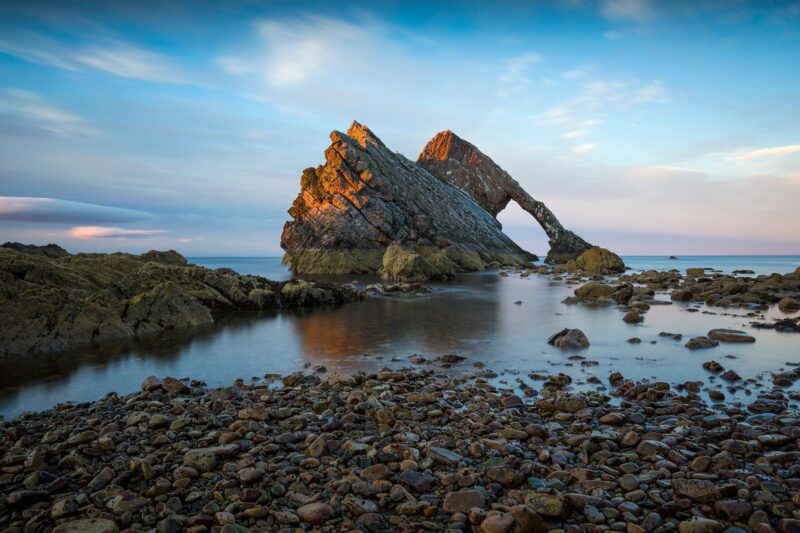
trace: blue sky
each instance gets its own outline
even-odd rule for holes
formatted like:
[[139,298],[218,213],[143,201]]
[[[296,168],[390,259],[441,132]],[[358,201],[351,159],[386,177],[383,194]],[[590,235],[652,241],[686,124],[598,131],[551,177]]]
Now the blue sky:
[[[344,130],[354,118],[367,124],[387,145],[413,159],[436,132],[448,128],[479,146],[585,238],[624,254],[800,253],[800,2],[567,0],[560,2],[367,2],[110,2],[5,2],[0,5],[0,240],[61,244],[74,251],[176,249],[188,255],[279,255],[279,236],[304,168],[321,163],[331,129]],[[546,238],[535,222],[513,205],[499,216],[510,236],[533,252],[546,253]]]

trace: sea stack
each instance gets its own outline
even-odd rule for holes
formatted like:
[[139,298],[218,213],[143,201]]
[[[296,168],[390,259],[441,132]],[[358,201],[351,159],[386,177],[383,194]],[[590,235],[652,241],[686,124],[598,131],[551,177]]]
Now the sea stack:
[[490,158],[473,145],[448,130],[437,133],[427,144],[419,156],[417,163],[442,181],[455,185],[465,191],[488,212],[495,217],[513,200],[523,209],[532,215],[541,226],[548,236],[550,249],[546,259],[547,263],[564,263],[576,258],[592,247],[587,241],[563,227],[554,214],[541,202],[536,200],[514,179]]
[[502,232],[499,221],[464,190],[433,175],[421,166],[392,151],[364,125],[354,121],[346,133],[331,132],[331,144],[325,152],[325,164],[303,171],[300,192],[289,210],[292,220],[285,224],[281,240],[285,262],[297,273],[381,273],[390,278],[404,280],[446,279],[458,272],[480,270],[490,266],[526,264],[538,258],[521,248]]

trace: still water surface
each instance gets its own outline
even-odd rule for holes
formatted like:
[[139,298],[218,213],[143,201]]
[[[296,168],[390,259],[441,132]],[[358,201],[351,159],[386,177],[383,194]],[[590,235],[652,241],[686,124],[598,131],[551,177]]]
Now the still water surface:
[[[270,373],[290,373],[308,364],[349,371],[409,366],[408,357],[415,353],[430,357],[454,352],[485,363],[512,384],[518,376],[537,389],[541,385],[526,378],[530,371],[570,373],[579,389],[590,374],[605,380],[611,371],[620,371],[628,378],[655,378],[673,383],[699,379],[708,382],[710,374],[700,368],[703,362],[714,358],[743,376],[769,384],[768,373],[800,361],[800,335],[751,329],[745,311],[699,307],[701,312],[688,312],[689,304],[653,306],[640,326],[623,323],[621,310],[611,307],[570,306],[560,303],[575,288],[541,275],[499,277],[495,271],[462,275],[452,282],[436,285],[434,293],[414,296],[374,297],[341,307],[241,315],[224,319],[212,326],[177,333],[173,332],[138,340],[118,341],[110,346],[45,357],[0,368],[0,414],[9,417],[25,411],[46,409],[60,402],[93,400],[111,391],[134,392],[148,375],[187,377],[204,380],[211,386],[227,385],[240,376],[247,380]],[[633,269],[662,269],[701,266],[723,270],[752,269],[758,273],[789,272],[800,266],[800,257],[694,258],[630,258],[624,258]],[[212,268],[227,267],[280,280],[291,276],[276,258],[192,258],[195,263]],[[700,335],[717,326],[744,329],[758,338],[755,345],[722,345],[706,351],[690,351],[682,346],[688,337]],[[545,342],[548,336],[565,327],[583,329],[592,345],[579,354],[599,363],[585,368]],[[660,331],[683,333],[684,342],[658,337]],[[744,393],[726,393],[729,399],[745,399]],[[627,338],[640,336],[642,344],[628,344]],[[781,315],[773,308],[765,314],[769,318]]]

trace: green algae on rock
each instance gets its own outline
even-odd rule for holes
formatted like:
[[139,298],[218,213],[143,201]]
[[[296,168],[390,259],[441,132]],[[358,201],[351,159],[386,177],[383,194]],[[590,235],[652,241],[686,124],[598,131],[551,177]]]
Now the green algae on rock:
[[214,323],[214,315],[222,312],[301,307],[343,303],[358,298],[361,293],[351,287],[300,280],[277,282],[258,276],[240,275],[229,269],[212,270],[187,263],[186,259],[175,251],[152,251],[138,256],[122,253],[61,255],[54,257],[39,253],[21,252],[8,247],[0,248],[0,357],[64,350],[83,344]]
[[599,274],[606,275],[623,273],[625,270],[625,264],[619,256],[612,252],[604,248],[598,247],[592,247],[584,252],[575,259],[566,263],[566,270],[569,272],[576,272],[580,271],[593,274]]

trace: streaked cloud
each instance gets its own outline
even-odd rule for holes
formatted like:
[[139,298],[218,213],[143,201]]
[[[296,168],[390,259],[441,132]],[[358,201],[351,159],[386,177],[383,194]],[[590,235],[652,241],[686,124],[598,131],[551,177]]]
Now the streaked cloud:
[[768,158],[789,155],[789,154],[800,153],[800,144],[793,145],[790,145],[756,149],[732,155],[729,157],[734,160],[746,160]]
[[0,196],[0,220],[5,221],[54,224],[94,224],[136,222],[152,218],[152,214],[142,211],[52,198]]
[[24,39],[8,36],[0,39],[0,51],[27,61],[75,72],[93,70],[120,77],[151,82],[179,84],[189,83],[189,78],[184,68],[174,62],[165,55],[115,39],[106,39],[94,44],[75,45],[68,41],[62,41],[36,34],[27,34]]
[[166,233],[166,230],[158,229],[130,229],[114,227],[92,226],[79,226],[71,229],[68,234],[71,237],[79,239],[119,239],[140,238],[154,236],[159,234]]
[[600,114],[608,114],[615,111],[625,111],[639,106],[665,104],[670,102],[671,98],[667,91],[660,82],[641,83],[634,80],[615,80],[591,80],[584,83],[576,94],[545,110],[539,117],[543,120],[575,124],[597,124],[598,119],[590,117]]
[[53,134],[66,135],[74,134],[83,135],[92,135],[97,132],[86,120],[51,103],[43,97],[26,90],[8,88],[0,91],[0,125],[5,124],[7,128],[19,128],[18,132],[37,130]]

